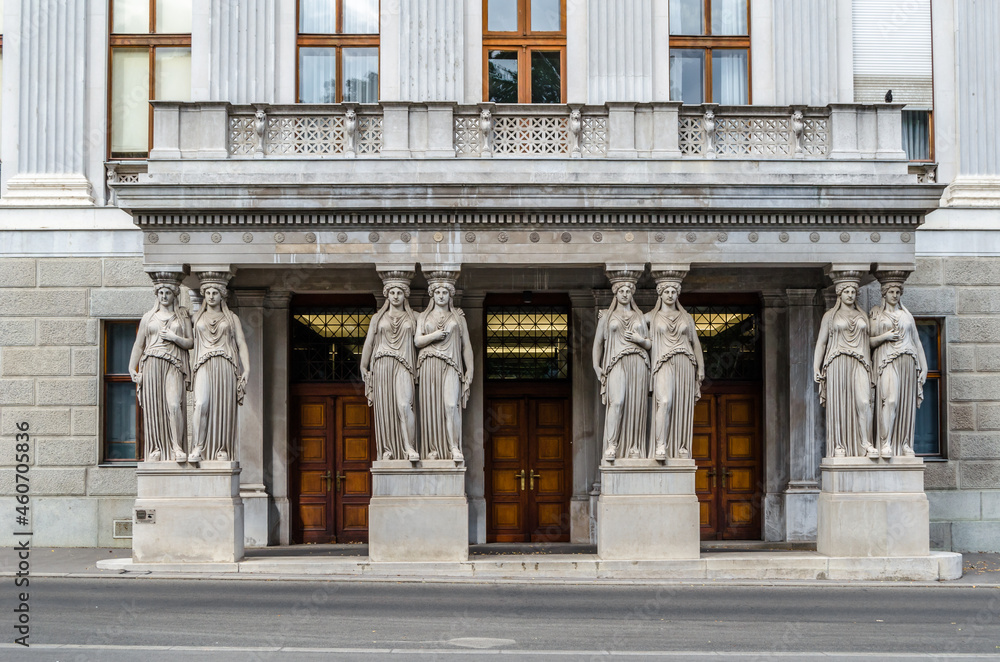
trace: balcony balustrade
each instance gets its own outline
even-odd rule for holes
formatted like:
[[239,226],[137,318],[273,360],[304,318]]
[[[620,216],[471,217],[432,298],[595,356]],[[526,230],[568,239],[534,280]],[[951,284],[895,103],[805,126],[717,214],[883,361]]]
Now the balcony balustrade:
[[835,104],[823,107],[790,107],[691,105],[675,103],[608,103],[600,106],[572,105],[524,105],[384,102],[380,104],[280,105],[237,106],[220,102],[181,103],[154,102],[154,147],[149,160],[177,158],[273,159],[402,158],[482,158],[511,159],[526,158],[641,159],[834,160],[838,159],[903,161],[900,105]]

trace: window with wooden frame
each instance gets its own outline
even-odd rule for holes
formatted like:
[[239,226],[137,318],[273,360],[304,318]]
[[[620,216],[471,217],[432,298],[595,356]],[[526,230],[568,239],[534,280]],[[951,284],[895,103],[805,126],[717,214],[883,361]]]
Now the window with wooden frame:
[[497,103],[565,103],[566,57],[566,0],[483,0],[484,99]]
[[942,320],[938,318],[916,318],[917,331],[926,358],[928,371],[923,388],[923,401],[917,410],[915,426],[914,451],[917,456],[944,457],[942,428],[943,420],[942,411],[944,391],[942,377]]
[[189,101],[191,97],[191,46],[192,0],[110,0],[109,111],[109,158],[114,159],[146,158],[152,146],[152,109],[148,102],[154,100]]
[[669,60],[670,94],[672,100],[690,104],[713,103],[728,105],[742,105],[750,103],[750,45],[749,0],[669,0]]
[[379,0],[298,0],[297,60],[298,64],[296,99],[301,103],[377,103],[379,96]]
[[142,459],[141,427],[140,412],[137,402],[136,387],[129,374],[129,363],[138,328],[138,321],[109,321],[104,324],[103,336],[102,399],[103,422],[102,427],[103,448],[102,461],[108,463],[128,462],[133,463]]

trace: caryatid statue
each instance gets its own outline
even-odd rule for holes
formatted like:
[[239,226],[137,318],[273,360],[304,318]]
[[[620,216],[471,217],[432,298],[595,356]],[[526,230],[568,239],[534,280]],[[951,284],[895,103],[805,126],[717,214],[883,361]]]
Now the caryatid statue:
[[249,372],[249,353],[240,321],[226,303],[229,274],[220,272],[202,272],[197,274],[200,280],[200,292],[204,300],[193,321],[194,341],[193,387],[195,399],[192,448],[188,458],[188,462],[199,462],[204,458],[210,460],[231,461],[236,459],[237,407],[243,403]]
[[836,271],[831,273],[837,297],[836,303],[823,317],[814,356],[814,379],[818,383],[821,404],[826,407],[827,457],[878,457],[878,451],[872,443],[872,410],[873,372],[870,358],[868,317],[856,305],[861,273],[856,271]]
[[927,374],[926,358],[919,338],[914,318],[901,301],[904,281],[908,274],[903,271],[878,271],[876,277],[881,285],[882,303],[872,308],[869,315],[870,335],[876,386],[875,409],[875,427],[878,449],[882,457],[915,455],[913,447],[916,413],[923,399],[923,387]]
[[186,309],[178,305],[180,281],[185,274],[172,272],[157,272],[151,274],[156,303],[141,319],[130,357],[129,369],[132,380],[136,383],[137,397],[142,413],[145,461],[174,461],[182,463],[189,459],[185,451],[186,421],[186,391],[191,389],[191,371],[188,352],[193,346],[191,319]]
[[379,271],[386,301],[371,320],[361,356],[361,368],[367,398],[374,411],[377,459],[418,461],[421,457],[416,449],[415,410],[416,353],[414,341],[418,322],[408,302],[413,271]]
[[474,356],[464,313],[453,304],[458,271],[433,271],[428,274],[428,290],[431,300],[426,308],[416,319],[415,345],[418,350],[417,365],[418,397],[420,416],[420,454],[422,459],[439,460],[453,459],[457,465],[465,461],[462,446],[462,412],[468,401],[473,376]]
[[601,384],[602,403],[606,404],[603,461],[612,463],[618,458],[646,459],[651,457],[647,435],[647,401],[650,385],[650,366],[649,351],[652,346],[645,318],[632,299],[641,271],[619,270],[608,270],[614,296],[611,305],[601,316],[597,326],[593,348],[593,365]]
[[645,316],[652,343],[653,443],[653,458],[659,460],[669,458],[690,458],[693,433],[693,419],[695,402],[701,397],[701,387],[705,374],[703,353],[693,318],[678,302],[684,271],[653,271],[658,296],[656,306]]

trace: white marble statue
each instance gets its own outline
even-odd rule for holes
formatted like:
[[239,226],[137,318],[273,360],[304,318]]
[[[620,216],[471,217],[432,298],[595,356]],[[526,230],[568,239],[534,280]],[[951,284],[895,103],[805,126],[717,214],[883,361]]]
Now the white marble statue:
[[823,317],[814,357],[814,379],[819,385],[820,402],[826,407],[827,455],[833,457],[877,457],[877,450],[872,443],[872,370],[869,345],[868,318],[856,305],[860,273],[843,271],[831,273],[838,301]]
[[237,316],[230,311],[226,303],[228,274],[213,272],[199,273],[201,284],[200,291],[204,299],[201,309],[196,314],[193,321],[194,341],[193,387],[195,399],[192,448],[188,458],[188,462],[198,462],[203,459],[235,461],[237,426],[237,407],[243,403],[249,371],[249,354],[241,324]]
[[130,357],[129,368],[132,381],[136,383],[137,398],[141,409],[145,461],[168,461],[185,462],[186,410],[185,392],[191,388],[191,373],[188,350],[193,346],[191,320],[187,310],[177,305],[181,274],[169,272],[153,273],[156,304],[141,319]]
[[414,343],[417,320],[408,302],[412,272],[384,272],[383,277],[385,303],[371,321],[362,352],[361,369],[368,401],[374,412],[377,459],[418,461],[421,457],[416,449],[414,404],[416,369],[416,355]]
[[420,416],[420,454],[422,459],[439,460],[453,459],[458,464],[465,461],[462,446],[462,410],[468,402],[473,374],[473,350],[464,313],[453,305],[457,275],[453,272],[432,272],[428,278],[428,291],[432,299],[428,306],[418,317],[414,344],[419,349],[417,362],[418,397]]
[[603,460],[611,463],[617,458],[636,458],[645,459],[651,457],[646,433],[647,421],[647,402],[650,380],[650,362],[648,353],[652,345],[644,316],[632,300],[639,272],[627,271],[609,272],[614,298],[610,306],[598,322],[593,349],[593,365],[601,383],[602,402],[606,405]]
[[875,417],[876,440],[881,456],[914,456],[913,444],[915,428],[916,411],[923,399],[923,387],[927,373],[927,365],[914,318],[901,302],[905,272],[880,272],[876,274],[881,284],[883,302],[870,310],[870,344],[873,350],[873,359],[876,382]]
[[694,404],[701,396],[701,387],[705,374],[703,353],[693,318],[678,301],[683,273],[675,272],[653,273],[656,282],[658,298],[655,307],[645,316],[652,343],[653,441],[653,458],[659,460],[674,458],[690,458],[693,433]]

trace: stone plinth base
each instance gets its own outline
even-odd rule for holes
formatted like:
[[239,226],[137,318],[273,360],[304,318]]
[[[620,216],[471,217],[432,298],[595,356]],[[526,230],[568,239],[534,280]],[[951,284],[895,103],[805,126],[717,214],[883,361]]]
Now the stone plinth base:
[[619,459],[612,465],[601,466],[601,493],[598,500],[597,542],[599,558],[603,560],[649,560],[698,559],[700,554],[699,504],[695,492],[696,465],[694,459],[668,459],[664,465],[652,460],[635,460]]
[[924,466],[921,458],[894,457],[887,459],[851,458],[825,458],[821,464],[821,490],[818,501],[818,519],[817,552],[834,557],[916,557],[929,555],[929,506],[923,487]]
[[239,482],[240,468],[238,462],[204,461],[197,466],[167,462],[142,462],[137,465],[137,497],[133,513],[133,560],[138,563],[230,563],[240,561],[244,556],[244,514]]
[[372,562],[463,562],[468,560],[469,533],[468,502],[465,493],[465,467],[456,467],[452,461],[423,462],[415,467],[400,461],[375,461],[372,465],[372,497],[369,507],[369,557]]

